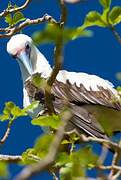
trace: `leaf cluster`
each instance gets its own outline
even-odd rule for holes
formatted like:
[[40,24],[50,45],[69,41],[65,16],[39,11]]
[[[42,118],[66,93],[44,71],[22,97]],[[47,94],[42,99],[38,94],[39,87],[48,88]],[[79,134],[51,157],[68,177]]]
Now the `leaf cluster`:
[[[13,26],[20,22],[25,20],[27,18],[25,18],[23,13],[19,11],[18,11],[14,13],[10,13],[6,16],[5,17],[5,21],[9,26]],[[12,5],[10,1],[8,4],[7,10],[8,8],[8,10],[12,8],[13,9],[17,8],[17,5]]]
[[[4,106],[3,112],[0,116],[0,120],[1,122],[8,121],[8,128],[10,129],[13,123],[16,119],[20,117],[27,116],[29,112],[33,111],[37,108],[39,103],[36,101],[32,103],[32,104],[27,107],[22,109],[15,105],[13,102],[9,101],[10,102],[5,103],[5,108]],[[6,139],[8,136],[9,135],[6,135]]]
[[92,26],[107,27],[114,26],[120,23],[121,21],[121,7],[119,6],[115,6],[111,8],[111,0],[99,0],[99,2],[103,9],[102,13],[101,13],[97,11],[92,11],[87,14],[85,18],[83,26],[80,28],[86,28]]
[[63,39],[63,43],[66,43],[71,40],[74,40],[80,37],[90,37],[92,36],[92,32],[89,30],[82,29],[78,28],[67,28],[67,27],[62,30],[57,24],[54,24],[50,23],[46,25],[44,30],[42,31],[37,31],[33,33],[33,39],[36,44],[45,43],[55,43],[60,35],[62,35]]
[[[72,142],[73,140],[73,144],[77,139],[77,136],[73,135],[70,139],[66,140],[67,139],[63,139],[62,143],[61,143],[59,151],[56,159],[55,162],[51,168],[50,166],[50,172],[52,172],[56,173],[59,169],[59,174],[60,180],[63,180],[77,178],[86,177],[86,174],[87,170],[91,169],[97,166],[97,161],[98,157],[92,150],[91,146],[87,146],[80,148],[77,151],[76,149],[76,145],[72,152],[71,150]],[[37,138],[37,139],[33,148],[29,149],[26,150],[22,155],[22,164],[26,165],[27,164],[32,164],[38,162],[44,158],[47,154],[50,146],[53,140],[54,136],[54,134],[45,134]]]
[[39,31],[37,31],[33,33],[33,40],[34,40],[36,44],[47,43],[54,43],[58,40],[57,39],[60,34],[63,36],[63,43],[66,43],[72,40],[74,40],[81,37],[90,37],[93,35],[92,31],[86,29],[89,27],[94,26],[98,26],[104,28],[109,28],[114,26],[120,23],[121,21],[121,7],[119,6],[115,6],[111,8],[111,0],[99,0],[99,2],[102,7],[102,13],[99,12],[94,10],[95,11],[90,11],[86,16],[84,20],[84,22],[81,26],[73,28],[66,27],[62,30],[58,25],[59,24],[47,24],[44,29],[45,30]]

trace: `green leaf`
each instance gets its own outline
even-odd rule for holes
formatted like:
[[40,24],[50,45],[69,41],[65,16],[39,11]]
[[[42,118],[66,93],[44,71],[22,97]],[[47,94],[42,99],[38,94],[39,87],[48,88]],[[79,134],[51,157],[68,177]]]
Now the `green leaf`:
[[7,114],[2,114],[4,115],[0,115],[0,121],[4,121],[9,120],[9,115]]
[[72,171],[72,173],[71,171],[73,177],[77,177],[84,176],[88,167],[90,168],[90,164],[93,165],[93,168],[97,163],[98,156],[93,153],[91,147],[87,146],[88,147],[85,147],[81,149],[76,152],[73,152],[70,156],[72,163],[73,161]]
[[10,113],[11,111],[15,106],[16,105],[12,102],[10,101],[6,103],[5,102],[5,107]]
[[46,80],[45,79],[41,77],[39,73],[37,73],[32,76],[32,81],[33,85],[37,87],[38,88],[44,88],[46,85]]
[[54,129],[57,129],[61,122],[62,122],[59,116],[60,115],[56,115],[54,114],[50,116],[49,115],[43,116],[41,116],[32,120],[31,122],[33,125],[46,126],[44,127],[48,126]]
[[74,180],[74,177],[73,179],[71,172],[72,168],[71,165],[73,164],[70,164],[70,166],[66,166],[61,168],[60,171],[60,180]]
[[66,165],[66,164],[71,162],[70,157],[66,152],[62,152],[58,154],[55,165],[57,166],[61,166]]
[[3,115],[2,113],[1,117],[2,122],[3,120],[7,120],[10,119],[11,111],[15,106],[13,102],[9,101],[10,102],[6,102],[5,105],[4,109],[3,110]]
[[35,143],[35,144],[34,148],[37,153],[37,156],[41,158],[45,157],[47,154],[51,143],[53,139],[53,135],[51,134],[47,134],[43,135],[38,138],[37,139]]
[[87,147],[81,148],[81,149],[75,152],[73,152],[69,155],[68,155],[65,153],[60,153],[57,158],[56,163],[56,165],[61,166],[63,167],[60,170],[60,178],[61,180],[72,179],[79,179],[83,177],[85,177],[87,169],[94,168],[97,164],[98,156],[94,154],[90,146]]
[[119,86],[115,89],[119,92],[121,92],[121,86]]
[[12,120],[12,121],[16,119],[17,117],[26,116],[27,114],[27,112],[23,109],[21,109],[12,102],[10,101],[6,103],[5,102],[5,106],[3,110],[3,114],[0,115],[0,120],[3,121],[8,120]]
[[62,144],[70,144],[72,143],[68,140],[64,139],[61,143]]
[[4,162],[0,162],[0,179],[4,178],[3,179],[5,178],[6,180],[9,175],[8,168],[8,167],[6,163]]
[[25,112],[25,111],[21,109],[12,102],[7,102],[6,104],[5,102],[5,107],[3,112],[6,116],[6,114],[9,115],[10,115],[10,114],[16,118],[16,117],[25,116],[28,114],[26,113]]
[[33,40],[34,40],[36,44],[43,43],[51,42],[55,42],[57,41],[57,37],[61,35],[59,34],[62,33],[62,32],[59,27],[60,26],[50,23],[46,25],[44,30],[42,31],[38,31],[33,34]]
[[8,4],[7,9],[11,9],[9,8],[13,7],[11,1],[9,1]]
[[23,14],[24,13],[18,12],[16,12],[13,16],[13,23],[16,24],[20,22],[25,20],[26,19]]
[[73,160],[75,159],[75,155],[79,161],[82,167],[84,164],[84,166],[88,166],[90,164],[95,164],[96,165],[98,158],[98,156],[93,153],[91,146],[86,146],[88,147],[85,147],[81,149],[76,152],[75,152],[71,155]]
[[115,25],[121,22],[121,7],[120,6],[116,6],[114,7],[113,7],[109,14],[109,19],[112,25]]
[[35,163],[39,161],[47,155],[50,145],[53,139],[53,135],[51,134],[46,134],[44,135],[43,135],[37,138],[37,139],[33,148],[31,148],[27,149],[24,153],[23,151],[22,157],[22,161],[21,164],[25,164],[23,165]]
[[23,110],[16,106],[11,110],[11,114],[16,117],[27,116],[27,113]]
[[110,8],[111,2],[111,0],[99,0],[100,4],[104,7],[102,8],[108,9],[106,8]]
[[17,5],[12,5],[12,2],[10,0],[8,3],[7,10],[8,10],[18,7]]
[[38,109],[39,103],[39,101],[35,101],[31,103],[31,104],[22,110],[25,112],[31,112],[35,110],[37,107]]
[[5,103],[5,106],[3,110],[3,114],[0,115],[0,120],[3,121],[10,120],[11,116],[11,111],[14,107],[15,106],[13,102],[10,101],[10,102]]
[[92,31],[83,29],[84,28],[78,27],[80,28],[65,28],[63,32],[63,39],[65,43],[71,40],[74,40],[81,37],[91,37],[93,35]]
[[9,26],[13,25],[13,21],[12,16],[10,13],[5,17],[5,21],[8,25],[9,23]]
[[101,14],[96,11],[92,11],[90,12],[86,15],[86,17],[84,23],[83,27],[84,25],[84,27],[95,26],[95,25],[101,27],[106,27],[106,25],[104,21],[102,20],[101,15]]
[[[102,128],[107,135],[110,136],[115,132],[117,132],[121,131],[121,111],[115,111],[115,110],[111,108],[110,110],[110,108],[108,109],[104,107],[96,106],[94,108],[93,106],[90,110],[90,113],[94,114],[95,117],[97,121],[101,125],[100,128]],[[112,98],[110,101],[111,103],[118,104],[120,103],[120,99],[113,97]]]
[[22,154],[22,160],[21,164],[22,164],[26,165],[35,163],[41,160],[37,155],[36,150],[34,148],[30,148],[28,149],[24,152]]

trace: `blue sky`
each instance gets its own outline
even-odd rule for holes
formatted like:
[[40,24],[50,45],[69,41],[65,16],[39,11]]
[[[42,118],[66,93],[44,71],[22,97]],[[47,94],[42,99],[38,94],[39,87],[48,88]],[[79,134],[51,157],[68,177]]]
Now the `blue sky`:
[[[89,28],[94,31],[94,36],[91,38],[81,38],[77,40],[71,42],[66,45],[64,51],[64,63],[63,68],[69,70],[69,71],[86,72],[90,74],[95,74],[100,76],[111,81],[116,86],[121,85],[121,82],[116,79],[115,76],[116,72],[121,71],[121,47],[115,39],[112,34],[108,29],[105,29],[93,27],[94,28]],[[18,105],[22,107],[22,83],[20,71],[17,63],[7,54],[6,49],[6,44],[9,39],[0,39],[0,82],[1,86],[0,91],[0,110],[2,111],[3,106],[6,101],[12,101]],[[5,144],[0,148],[0,153],[7,154],[21,154],[25,150],[33,145],[34,141],[41,131],[41,129],[37,127],[31,125],[29,116],[26,118],[21,118],[16,121],[13,126],[9,137]],[[67,4],[68,12],[68,17],[67,26],[75,27],[81,25],[85,16],[88,11],[97,9],[97,10],[101,11],[101,7],[97,0],[88,0],[87,3],[78,4],[72,5]],[[33,0],[33,1],[24,12],[26,18],[35,18],[40,17],[47,13],[58,19],[59,17],[59,9],[57,5],[56,0]],[[51,64],[53,64],[53,45],[42,45],[42,43],[39,47],[40,51],[44,54]],[[24,34],[30,35],[36,30],[42,29],[45,26],[43,25],[34,26],[28,27],[21,32],[26,33]],[[12,172],[12,177],[21,168],[14,165],[13,164],[10,168]],[[0,123],[0,137],[4,133],[6,124]],[[1,11],[7,6],[8,0],[4,1],[1,1],[1,5],[0,10]],[[52,178],[45,173],[43,173],[40,177],[44,179],[50,179]],[[117,5],[121,5],[121,2],[118,0],[113,0],[113,4]],[[24,0],[18,1],[12,0],[19,5],[25,2]],[[121,25],[117,25],[117,29],[121,35]],[[3,18],[1,26],[6,26]],[[33,179],[39,179],[38,175],[37,177]]]

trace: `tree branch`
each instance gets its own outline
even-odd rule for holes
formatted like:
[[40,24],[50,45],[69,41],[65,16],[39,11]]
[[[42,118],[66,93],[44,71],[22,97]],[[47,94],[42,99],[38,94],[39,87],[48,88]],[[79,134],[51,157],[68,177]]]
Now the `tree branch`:
[[117,179],[121,174],[121,167],[119,166],[114,165],[108,166],[101,165],[96,167],[101,170],[111,170],[112,171],[113,170],[118,171],[115,175],[110,178],[109,176],[108,179],[111,180],[109,179],[113,180],[117,180]]
[[[121,155],[121,151],[118,149],[116,149],[115,153],[114,153],[112,162],[112,166],[117,165],[118,165],[118,164],[120,160]],[[115,176],[118,172],[114,169],[112,169],[109,175],[109,179],[112,179],[114,175]],[[120,148],[121,146],[121,141],[120,139],[118,146],[119,145]]]
[[25,167],[17,176],[15,179],[16,180],[26,180],[28,179],[35,174],[39,173],[44,170],[49,168],[54,162],[56,158],[60,144],[63,138],[65,130],[65,128],[68,122],[72,116],[71,112],[69,111],[65,111],[62,116],[62,123],[58,129],[50,146],[49,151],[46,157],[38,163]]
[[121,167],[119,166],[114,165],[112,166],[113,165],[109,166],[100,165],[95,168],[97,168],[101,170],[109,170],[113,169],[121,171]]
[[0,161],[6,161],[4,162],[14,163],[12,162],[16,163],[22,160],[22,157],[19,155],[4,155],[0,154]]
[[0,142],[0,144],[4,144],[8,137],[10,133],[11,127],[13,121],[9,121],[8,126],[4,135],[1,139]]
[[14,7],[11,9],[6,9],[2,12],[0,14],[0,18],[3,17],[7,16],[9,13],[13,13],[14,11],[14,13],[21,10],[25,9],[31,1],[32,0],[26,0],[24,4],[22,6],[15,8]]
[[80,137],[81,141],[86,142],[95,142],[105,145],[103,146],[108,145],[109,147],[107,148],[111,148],[114,152],[114,150],[117,151],[117,150],[121,152],[121,146],[120,148],[119,144],[116,143],[109,140],[100,138],[92,137],[88,136],[90,137],[86,137],[85,135],[80,135]]
[[32,19],[27,19],[23,22],[21,23],[17,26],[10,28],[9,27],[4,29],[5,28],[0,28],[0,32],[7,32],[4,34],[0,34],[0,38],[3,38],[10,37],[21,30],[28,26],[38,24],[44,23],[45,22],[49,22],[57,24],[55,23],[57,23],[55,19],[51,16],[47,14],[46,13],[43,17],[31,20]]
[[[63,60],[62,52],[63,50],[63,36],[62,34],[64,33],[60,33],[58,36],[55,46],[54,61],[54,67],[50,77],[47,82],[47,85],[45,89],[45,100],[46,104],[49,114],[55,113],[54,112],[54,108],[52,103],[51,90],[52,86],[55,81],[57,75],[62,66]],[[64,22],[65,24],[66,18],[66,8],[63,1],[62,0],[58,1],[60,2],[61,14],[59,25],[59,26],[61,30],[61,32],[63,32]]]
[[60,24],[65,24],[67,19],[67,9],[65,5],[64,0],[59,0],[60,7],[61,11],[60,22]]

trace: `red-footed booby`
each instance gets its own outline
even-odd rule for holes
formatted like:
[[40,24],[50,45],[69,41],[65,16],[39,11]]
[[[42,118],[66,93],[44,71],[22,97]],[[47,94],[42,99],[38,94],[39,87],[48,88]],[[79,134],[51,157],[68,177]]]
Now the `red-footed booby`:
[[[71,127],[75,128],[79,132],[83,131],[89,135],[96,137],[103,138],[107,138],[108,131],[121,131],[121,108],[120,97],[118,93],[114,88],[112,83],[99,77],[95,75],[90,75],[85,73],[69,72],[65,70],[61,70],[58,74],[55,82],[52,87],[53,103],[56,112],[59,113],[62,109],[64,105],[65,100],[69,101],[69,106],[73,112],[73,116],[69,123],[70,123]],[[24,107],[28,106],[32,102],[33,98],[36,99],[36,98],[31,96],[32,89],[29,91],[25,85],[28,80],[33,74],[38,73],[42,76],[41,77],[46,79],[50,76],[52,69],[48,62],[41,52],[37,49],[32,40],[29,36],[22,34],[18,34],[13,36],[12,36],[7,45],[7,52],[11,55],[16,59],[19,64],[23,80],[23,91],[24,97],[23,103]],[[36,111],[30,113],[32,117],[36,116],[38,114],[43,112],[45,105],[44,100],[44,93],[39,92],[37,98],[40,102],[40,104]]]

